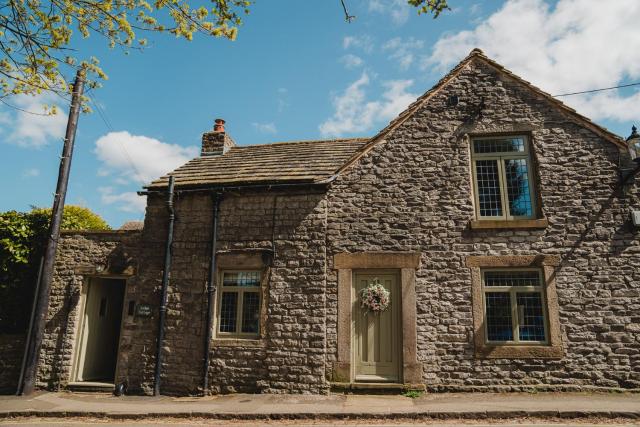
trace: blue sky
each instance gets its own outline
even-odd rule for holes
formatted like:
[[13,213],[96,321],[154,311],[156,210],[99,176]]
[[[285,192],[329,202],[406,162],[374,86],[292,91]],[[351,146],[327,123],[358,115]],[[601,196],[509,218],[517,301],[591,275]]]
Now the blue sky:
[[[97,111],[80,118],[67,203],[89,206],[116,228],[127,220],[143,220],[144,201],[134,194],[145,182],[180,165],[198,152],[202,132],[212,128],[214,118],[226,118],[228,131],[239,145],[291,140],[373,135],[476,46],[518,74],[553,94],[597,88],[640,81],[640,30],[640,1],[618,0],[605,8],[596,0],[530,0],[484,1],[449,0],[453,9],[436,19],[418,15],[402,0],[344,0],[357,19],[346,24],[339,0],[275,1],[257,0],[234,42],[201,36],[190,42],[167,35],[152,37],[150,48],[126,55],[118,49],[110,50],[100,37],[76,42],[80,52],[97,56],[110,79],[90,94],[104,111],[107,125]],[[0,145],[5,161],[1,173],[7,192],[0,202],[0,210],[28,210],[30,205],[51,206],[68,106],[59,98],[17,98],[12,102],[29,111],[38,111],[43,101],[57,104],[63,114],[47,118],[27,114],[4,107],[0,109]],[[585,96],[562,98],[565,102],[622,136],[628,136],[631,124],[640,118],[640,93],[637,87]]]

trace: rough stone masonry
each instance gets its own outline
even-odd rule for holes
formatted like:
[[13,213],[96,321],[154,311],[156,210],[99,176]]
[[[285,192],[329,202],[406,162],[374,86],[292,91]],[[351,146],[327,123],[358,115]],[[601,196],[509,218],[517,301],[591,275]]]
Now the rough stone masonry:
[[[407,295],[415,295],[414,316],[402,320],[413,324],[415,333],[404,342],[405,374],[412,384],[433,391],[474,390],[525,390],[640,389],[640,237],[630,221],[630,211],[640,209],[638,183],[620,186],[621,171],[632,164],[628,151],[600,129],[475,51],[437,85],[379,135],[354,147],[353,155],[337,167],[329,180],[298,185],[251,185],[235,182],[188,186],[177,180],[176,214],[162,372],[162,393],[178,395],[202,394],[206,329],[207,291],[212,248],[214,192],[220,193],[216,254],[219,269],[259,268],[261,272],[262,306],[259,336],[252,339],[222,339],[213,333],[208,370],[209,392],[328,393],[333,383],[354,383],[338,348],[349,326],[340,323],[340,270],[334,265],[337,254],[362,254],[363,265],[385,265],[393,256],[372,257],[376,254],[420,254],[418,267],[398,266],[406,276]],[[151,317],[123,316],[115,383],[126,381],[131,393],[152,393],[159,300],[168,220],[164,191],[148,193],[144,231],[97,234],[65,234],[58,257],[46,337],[40,363],[39,386],[45,388],[64,387],[74,380],[72,366],[77,345],[79,289],[89,278],[119,271],[128,275],[125,300],[154,307]],[[535,264],[536,260],[553,260],[540,264],[554,285],[559,344],[555,353],[505,352],[499,357],[484,357],[475,339],[472,259],[486,259],[496,265]],[[535,226],[480,228],[472,226],[475,219],[470,151],[472,136],[522,134],[529,136],[538,210]],[[234,163],[232,167],[259,176],[270,158],[266,155],[262,165]],[[243,148],[231,148],[214,161],[240,158]]]

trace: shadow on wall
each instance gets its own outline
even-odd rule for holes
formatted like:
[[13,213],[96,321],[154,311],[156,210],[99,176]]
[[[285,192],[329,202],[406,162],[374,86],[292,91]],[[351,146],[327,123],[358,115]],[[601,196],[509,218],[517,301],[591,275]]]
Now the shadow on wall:
[[24,346],[24,334],[0,334],[0,394],[15,394],[17,387]]

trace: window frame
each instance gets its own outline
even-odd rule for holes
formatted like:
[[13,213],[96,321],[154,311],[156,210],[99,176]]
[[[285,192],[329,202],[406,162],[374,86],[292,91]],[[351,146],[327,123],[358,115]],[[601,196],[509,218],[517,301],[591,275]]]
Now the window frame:
[[[549,345],[549,340],[548,313],[549,309],[544,287],[544,275],[540,268],[525,267],[519,268],[480,268],[483,312],[484,336],[485,345],[512,345],[517,346],[540,345]],[[537,340],[525,341],[520,341],[520,316],[518,312],[517,293],[539,293],[541,297],[544,334],[545,340],[541,341]],[[511,323],[513,340],[502,341],[498,340],[489,340],[487,313],[486,294],[491,292],[500,293],[508,293],[510,297],[511,313]],[[485,281],[485,273],[490,272],[515,272],[534,271],[538,273],[538,286],[486,286]]]
[[[264,271],[262,269],[250,268],[245,269],[220,269],[218,276],[218,289],[216,301],[217,308],[216,311],[215,334],[217,338],[260,339],[262,330],[262,323],[261,319],[262,315],[263,300],[264,300],[262,287],[263,275]],[[245,292],[257,293],[259,298],[258,315],[258,332],[242,332],[243,298]],[[238,294],[238,298],[236,302],[236,332],[226,332],[220,331],[221,321],[222,298],[225,292],[234,292]],[[224,273],[258,273],[259,281],[257,286],[224,286]]]
[[[535,185],[533,170],[533,163],[531,153],[531,138],[525,134],[504,134],[500,135],[470,136],[470,149],[472,172],[472,181],[473,187],[476,219],[483,221],[500,220],[506,221],[529,220],[537,218],[537,192]],[[527,166],[527,177],[529,185],[529,195],[531,203],[531,215],[511,215],[507,189],[506,174],[504,167],[505,160],[511,159],[525,159]],[[498,177],[502,208],[502,215],[498,216],[481,216],[480,203],[476,164],[476,160],[495,160],[498,167]],[[524,145],[524,151],[520,152],[510,152],[500,153],[496,152],[488,153],[475,153],[474,141],[498,139],[507,139],[509,138],[522,138]]]
[[[561,258],[557,255],[532,254],[534,255],[507,255],[489,256],[473,255],[467,256],[465,262],[470,271],[472,299],[473,341],[475,357],[481,359],[560,359],[564,357],[558,299],[556,288],[556,278],[560,271],[560,264]],[[517,269],[532,268],[538,268],[542,271],[543,285],[547,308],[548,344],[523,345],[487,343],[485,338],[484,315],[484,296],[482,290],[482,269],[500,269],[503,268]]]

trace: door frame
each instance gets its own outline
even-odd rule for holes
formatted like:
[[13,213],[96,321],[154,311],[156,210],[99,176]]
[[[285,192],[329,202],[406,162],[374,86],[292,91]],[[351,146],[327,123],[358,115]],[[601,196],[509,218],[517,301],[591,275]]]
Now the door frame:
[[402,343],[402,298],[401,275],[399,269],[356,269],[352,271],[351,296],[352,309],[351,324],[351,366],[352,371],[350,375],[354,382],[363,383],[369,383],[377,381],[357,380],[357,354],[356,323],[354,316],[356,311],[358,297],[355,291],[357,284],[356,279],[357,275],[393,275],[397,285],[398,295],[392,296],[392,305],[398,298],[401,304],[397,307],[399,319],[396,319],[397,326],[401,331],[393,330],[392,333],[400,332],[396,346],[395,362],[398,377],[396,381],[390,380],[381,380],[378,382],[392,383],[403,383],[403,375],[402,368],[403,364]]
[[336,383],[354,383],[354,376],[352,338],[352,292],[353,270],[371,270],[376,269],[399,271],[400,286],[402,337],[401,341],[402,363],[400,376],[404,384],[408,386],[414,385],[419,386],[423,384],[423,365],[417,361],[417,312],[416,289],[416,270],[420,267],[421,252],[360,252],[358,253],[338,253],[333,256],[333,269],[337,270],[337,359],[333,364],[331,374],[332,381]]
[[96,279],[119,280],[124,282],[122,311],[120,318],[120,328],[117,348],[116,353],[116,364],[114,372],[114,382],[117,382],[120,365],[120,351],[122,339],[122,331],[126,317],[127,309],[126,299],[129,289],[129,279],[133,276],[127,275],[92,275],[90,276],[85,276],[81,287],[79,301],[77,306],[76,321],[76,326],[74,329],[72,357],[72,368],[70,372],[69,383],[84,383],[85,381],[78,379],[80,364],[83,355],[82,348],[82,337],[85,326],[85,314],[88,292],[91,285],[91,281]]

